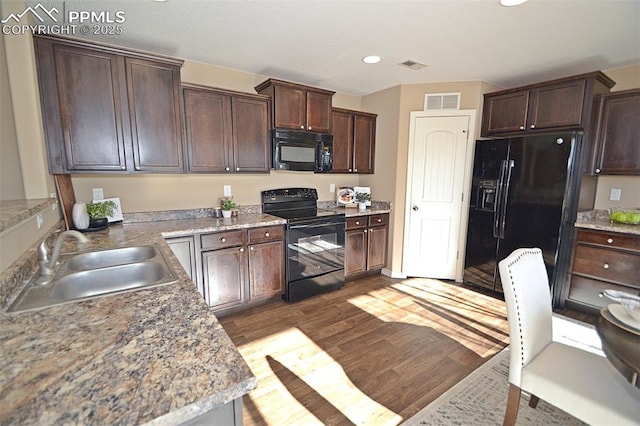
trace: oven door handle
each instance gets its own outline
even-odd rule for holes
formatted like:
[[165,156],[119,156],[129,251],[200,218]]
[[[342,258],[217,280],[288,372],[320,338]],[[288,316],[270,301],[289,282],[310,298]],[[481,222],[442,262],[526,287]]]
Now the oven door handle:
[[345,222],[340,221],[338,222],[331,222],[325,221],[321,223],[307,224],[299,224],[289,225],[289,229],[304,229],[322,227],[330,226],[335,225],[340,225],[345,226]]

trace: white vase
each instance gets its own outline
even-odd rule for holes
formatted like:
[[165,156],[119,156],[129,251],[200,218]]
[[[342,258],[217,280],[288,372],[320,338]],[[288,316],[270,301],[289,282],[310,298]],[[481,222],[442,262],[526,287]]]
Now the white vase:
[[359,202],[358,204],[358,208],[361,212],[362,211],[366,210],[366,202]]
[[90,218],[87,212],[87,208],[86,203],[82,202],[78,202],[74,204],[72,211],[72,217],[73,223],[76,229],[83,230],[89,228]]
[[232,214],[232,211],[230,210],[222,210],[223,219],[224,218],[231,218]]

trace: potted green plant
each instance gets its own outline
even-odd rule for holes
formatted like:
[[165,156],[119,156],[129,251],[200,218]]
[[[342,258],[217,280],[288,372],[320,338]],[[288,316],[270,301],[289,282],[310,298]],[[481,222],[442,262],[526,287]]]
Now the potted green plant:
[[366,208],[366,203],[371,200],[371,193],[357,192],[356,191],[355,198],[358,203],[358,206],[359,210],[365,210]]
[[237,207],[237,204],[230,198],[226,198],[221,204],[221,206],[223,218],[230,218],[232,214],[232,210]]
[[108,216],[113,216],[117,207],[114,201],[108,200],[109,201],[92,202],[87,204],[87,212],[90,218],[89,228],[100,228],[108,226]]

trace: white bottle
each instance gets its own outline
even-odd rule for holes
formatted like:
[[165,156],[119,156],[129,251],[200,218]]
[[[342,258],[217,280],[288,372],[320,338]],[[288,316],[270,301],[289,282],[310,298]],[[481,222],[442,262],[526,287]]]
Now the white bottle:
[[82,202],[78,202],[74,204],[72,211],[72,215],[73,223],[76,229],[81,230],[87,229],[89,226],[90,218],[87,212],[87,208],[86,203]]

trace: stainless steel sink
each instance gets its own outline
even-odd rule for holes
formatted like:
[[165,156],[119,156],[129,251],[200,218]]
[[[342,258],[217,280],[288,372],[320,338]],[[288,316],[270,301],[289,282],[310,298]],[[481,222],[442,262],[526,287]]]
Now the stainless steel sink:
[[82,253],[61,256],[57,271],[50,282],[43,285],[39,275],[35,276],[9,308],[9,312],[38,308],[142,289],[175,282],[177,277],[160,248],[155,245],[144,245]]
[[77,254],[70,258],[66,266],[67,269],[73,271],[82,271],[91,269],[104,268],[114,266],[142,262],[154,258],[157,254],[156,250],[154,246],[134,246],[129,247]]

